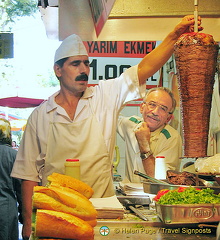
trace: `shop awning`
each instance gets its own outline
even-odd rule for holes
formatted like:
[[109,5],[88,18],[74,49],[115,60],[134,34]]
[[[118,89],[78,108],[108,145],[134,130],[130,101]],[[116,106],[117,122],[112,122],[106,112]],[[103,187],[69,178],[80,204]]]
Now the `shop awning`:
[[5,88],[0,89],[0,106],[14,108],[26,108],[35,107],[39,105],[51,95],[57,91],[59,87],[43,88],[21,88],[15,87],[17,88],[9,88],[3,89]]
[[45,99],[41,99],[27,98],[15,96],[16,97],[1,98],[0,101],[0,106],[5,106],[13,108],[24,108],[35,107],[41,104]]

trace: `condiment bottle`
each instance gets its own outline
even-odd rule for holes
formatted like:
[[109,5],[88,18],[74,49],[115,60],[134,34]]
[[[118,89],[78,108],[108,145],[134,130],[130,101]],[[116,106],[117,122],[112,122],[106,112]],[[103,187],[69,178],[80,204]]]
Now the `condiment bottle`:
[[64,165],[65,165],[65,175],[67,175],[75,178],[80,180],[80,164],[79,159],[66,159],[66,161]]
[[155,178],[158,179],[166,179],[166,170],[165,157],[163,156],[156,156],[155,161]]

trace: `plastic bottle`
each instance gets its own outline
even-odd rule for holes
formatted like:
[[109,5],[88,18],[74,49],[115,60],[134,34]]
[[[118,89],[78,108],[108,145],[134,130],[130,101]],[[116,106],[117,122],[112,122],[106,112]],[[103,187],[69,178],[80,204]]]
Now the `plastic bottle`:
[[80,164],[79,159],[66,159],[65,166],[65,175],[67,175],[75,178],[80,180]]
[[156,156],[155,161],[155,178],[158,179],[166,179],[166,170],[165,157],[163,156]]

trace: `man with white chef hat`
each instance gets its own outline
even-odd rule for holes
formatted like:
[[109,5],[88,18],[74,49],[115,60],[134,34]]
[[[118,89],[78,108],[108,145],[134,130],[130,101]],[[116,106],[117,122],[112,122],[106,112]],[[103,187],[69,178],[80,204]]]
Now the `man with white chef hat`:
[[28,239],[31,232],[31,199],[34,186],[40,184],[45,185],[47,181],[47,176],[54,172],[64,173],[64,163],[67,158],[79,158],[81,165],[81,180],[89,185],[94,189],[94,193],[93,197],[106,197],[114,195],[112,176],[112,162],[115,145],[117,119],[120,111],[125,104],[132,100],[142,98],[146,88],[146,80],[165,64],[173,52],[173,46],[177,39],[182,33],[187,32],[194,23],[194,16],[186,16],[182,20],[157,48],[143,58],[139,64],[128,69],[117,78],[106,81],[100,81],[99,84],[93,87],[88,87],[88,77],[90,70],[88,55],[83,43],[77,35],[73,34],[65,39],[55,53],[54,67],[54,71],[60,83],[60,90],[54,94],[46,101],[34,110],[29,118],[13,169],[12,176],[23,180],[22,184],[23,194],[23,204],[24,208],[23,215],[24,219],[23,232],[23,239]]

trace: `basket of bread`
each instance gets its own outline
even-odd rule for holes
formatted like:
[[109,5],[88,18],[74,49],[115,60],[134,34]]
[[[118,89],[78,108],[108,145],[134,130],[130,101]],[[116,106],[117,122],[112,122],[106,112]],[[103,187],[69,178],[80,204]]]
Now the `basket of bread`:
[[93,194],[93,189],[83,182],[79,180],[66,175],[63,175],[58,173],[54,173],[48,177],[48,183],[47,187],[39,186],[34,187],[33,202],[33,212],[32,217],[33,226],[32,239],[37,240],[50,239],[50,240],[54,239],[60,240],[65,239],[86,240],[90,240],[94,239],[94,228],[97,223],[97,212],[89,199]]

